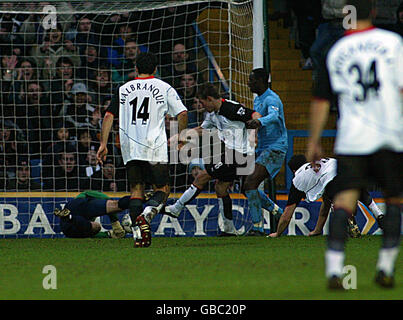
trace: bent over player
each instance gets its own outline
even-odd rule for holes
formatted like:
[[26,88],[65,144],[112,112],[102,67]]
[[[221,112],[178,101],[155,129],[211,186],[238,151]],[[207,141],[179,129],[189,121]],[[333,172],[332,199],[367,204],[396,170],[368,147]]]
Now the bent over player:
[[372,24],[372,2],[367,0],[347,0],[345,4],[355,6],[357,17],[356,29],[349,30],[329,50],[325,60],[319,67],[318,76],[315,82],[314,98],[311,103],[310,136],[308,141],[307,161],[315,161],[322,157],[320,138],[328,117],[331,101],[338,99],[339,114],[338,127],[334,150],[337,157],[337,175],[339,182],[334,202],[334,213],[331,220],[325,257],[328,288],[343,289],[341,278],[343,273],[346,239],[344,230],[348,220],[355,210],[361,189],[366,187],[369,183],[376,183],[381,187],[386,205],[382,244],[377,261],[375,281],[378,285],[389,288],[394,286],[394,274],[395,262],[399,252],[401,232],[401,205],[403,186],[403,117],[402,108],[403,78],[403,48],[401,36],[389,31],[375,28]]
[[[123,160],[127,170],[131,196],[129,207],[131,219],[134,223],[135,247],[148,247],[151,243],[151,230],[149,224],[152,219],[159,211],[165,202],[170,193],[169,179],[167,139],[165,127],[165,115],[168,114],[173,117],[178,117],[178,128],[180,132],[187,127],[187,110],[174,88],[165,82],[154,77],[157,67],[157,57],[148,51],[147,53],[140,53],[136,60],[136,70],[139,76],[134,80],[130,81],[119,87],[105,115],[102,126],[101,143],[97,155],[98,161],[102,163],[108,153],[107,143],[112,124],[115,116],[119,118],[119,127],[120,141]],[[146,203],[143,212],[143,204],[145,183],[153,186],[154,194]]]
[[[319,216],[314,230],[308,234],[312,236],[321,234],[331,208],[334,195],[336,180],[336,169],[337,161],[333,158],[323,158],[313,164],[307,163],[305,155],[294,155],[288,163],[289,168],[294,172],[294,176],[290,190],[286,207],[283,214],[280,219],[276,232],[269,235],[271,237],[280,237],[289,224],[296,208],[299,202],[304,198],[309,202],[313,202],[322,197],[323,201],[319,211]],[[359,201],[368,207],[376,217],[379,226],[383,228],[382,220],[384,216],[382,212],[373,200],[367,190],[361,190]],[[349,219],[348,230],[351,237],[358,237],[360,232],[353,216]]]

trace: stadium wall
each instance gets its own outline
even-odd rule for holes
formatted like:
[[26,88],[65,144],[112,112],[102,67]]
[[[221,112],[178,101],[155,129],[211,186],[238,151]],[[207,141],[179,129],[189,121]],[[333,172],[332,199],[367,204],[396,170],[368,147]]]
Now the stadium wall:
[[[73,193],[58,195],[51,193],[9,193],[0,195],[0,238],[21,238],[42,237],[46,238],[65,237],[60,231],[59,219],[52,214],[55,207],[63,207],[67,200],[74,197],[79,193]],[[210,194],[201,194],[197,202],[190,204],[177,220],[165,215],[157,215],[152,222],[152,228],[153,236],[175,237],[180,236],[217,236],[219,228],[219,215],[217,198]],[[296,211],[286,232],[287,235],[307,235],[309,231],[313,229],[317,221],[321,200],[311,203],[301,202]],[[251,221],[245,197],[240,194],[232,194],[234,223],[240,234],[251,228]],[[360,203],[356,219],[363,234],[378,234],[379,232],[376,221],[367,208]],[[98,221],[102,224],[104,231],[110,229],[109,218],[101,217]],[[278,195],[277,201],[280,207],[285,208],[287,195]],[[269,214],[265,211],[265,231],[270,232]],[[379,199],[374,199],[383,211],[384,203]],[[325,224],[324,234],[328,233],[328,223]],[[110,194],[111,197],[118,197],[122,195]],[[171,197],[176,198],[181,195],[175,194]],[[118,215],[121,219],[124,212]]]

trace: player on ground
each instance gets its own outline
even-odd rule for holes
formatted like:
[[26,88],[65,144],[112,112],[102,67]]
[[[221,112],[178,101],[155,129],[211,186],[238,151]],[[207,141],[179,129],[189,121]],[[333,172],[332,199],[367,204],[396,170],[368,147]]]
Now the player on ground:
[[[174,88],[165,82],[154,77],[157,67],[157,57],[149,52],[140,53],[136,60],[136,71],[138,75],[135,80],[130,81],[120,86],[104,117],[101,135],[101,143],[96,157],[101,164],[108,152],[107,143],[114,117],[119,117],[120,141],[123,161],[126,166],[130,186],[131,196],[129,207],[131,219],[134,223],[135,247],[147,247],[151,245],[151,232],[149,224],[152,219],[159,211],[166,201],[170,191],[169,179],[167,139],[165,127],[165,114],[178,118],[178,127],[179,133],[187,127],[187,110]],[[153,186],[154,194],[147,202],[143,212],[143,204],[145,183]],[[141,236],[136,238],[140,229]]]
[[101,227],[99,223],[94,221],[96,217],[107,215],[111,221],[112,229],[109,235],[113,238],[122,238],[125,236],[125,232],[122,227],[116,214],[117,213],[122,211],[128,209],[130,198],[130,196],[123,197],[118,200],[113,200],[103,193],[95,191],[86,191],[81,193],[73,199],[67,202],[63,209],[56,208],[53,213],[60,218],[60,224],[61,230],[66,237],[75,238],[84,238],[93,237],[100,233]]
[[[205,129],[217,129],[219,138],[221,142],[221,155],[218,162],[206,164],[204,169],[197,175],[193,183],[173,205],[166,207],[166,212],[174,217],[178,217],[185,205],[197,197],[209,181],[213,179],[217,180],[215,187],[217,196],[222,199],[222,208],[224,216],[232,216],[232,202],[228,190],[236,176],[239,168],[249,164],[247,157],[253,155],[254,149],[249,138],[246,123],[251,120],[257,119],[261,116],[259,113],[247,108],[236,102],[221,98],[213,84],[207,83],[202,87],[198,93],[198,97],[203,106],[208,113],[201,126],[194,129],[200,136]],[[238,160],[245,160],[245,162],[241,162]]]
[[[307,162],[304,155],[294,155],[290,160],[288,165],[295,175],[290,190],[286,207],[280,219],[276,232],[269,234],[270,237],[280,237],[289,224],[296,208],[299,203],[304,197],[308,203],[318,200],[321,196],[323,201],[320,208],[319,215],[315,228],[307,235],[313,236],[322,234],[323,228],[326,222],[329,212],[331,208],[334,195],[337,159],[331,158],[324,158],[315,162],[314,166]],[[375,216],[380,227],[384,228],[382,223],[384,215],[366,190],[362,190],[359,200],[370,209]],[[357,237],[361,235],[353,215],[349,220],[348,231],[351,237]]]
[[345,36],[338,40],[330,49],[318,73],[311,109],[310,132],[307,151],[307,160],[312,162],[322,157],[320,142],[321,134],[328,117],[331,100],[337,97],[340,115],[334,153],[337,155],[337,193],[334,200],[334,213],[331,220],[325,259],[326,263],[326,273],[329,288],[336,289],[342,288],[341,278],[344,265],[345,229],[348,219],[355,210],[360,191],[370,182],[376,182],[382,189],[386,204],[386,211],[384,220],[383,239],[376,267],[376,283],[384,287],[394,287],[394,268],[399,249],[401,230],[401,207],[403,184],[403,120],[402,105],[403,83],[403,58],[402,37],[392,32],[375,28],[371,23],[372,2],[367,0],[347,0],[345,4],[354,6],[357,14],[356,29],[346,31]]
[[258,129],[258,134],[257,157],[254,172],[246,178],[244,187],[245,193],[248,199],[248,203],[253,225],[251,229],[245,234],[252,236],[260,236],[265,235],[263,228],[263,223],[262,206],[274,215],[282,214],[282,209],[277,206],[264,192],[258,190],[259,185],[266,179],[273,180],[279,171],[284,161],[288,146],[287,135],[284,116],[283,105],[278,95],[269,88],[269,74],[262,68],[252,70],[249,76],[248,85],[252,93],[258,94],[254,101],[254,110],[260,113],[262,117],[258,119],[251,120],[248,125],[252,128]]

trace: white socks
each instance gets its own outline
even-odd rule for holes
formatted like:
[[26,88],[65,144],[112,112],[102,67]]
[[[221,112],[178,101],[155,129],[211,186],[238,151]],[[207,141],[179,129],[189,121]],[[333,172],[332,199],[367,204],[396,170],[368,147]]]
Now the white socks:
[[378,259],[377,265],[376,267],[378,271],[380,270],[384,271],[387,276],[389,276],[393,275],[394,271],[394,269],[395,261],[398,255],[399,250],[398,246],[393,248],[384,248],[380,249]]
[[337,251],[328,249],[325,254],[326,273],[326,277],[330,278],[331,276],[335,275],[339,277],[341,277],[343,273],[344,261],[344,259],[345,255],[343,251]]
[[369,208],[376,218],[378,218],[379,215],[383,215],[383,213],[372,199],[371,205],[370,203]]

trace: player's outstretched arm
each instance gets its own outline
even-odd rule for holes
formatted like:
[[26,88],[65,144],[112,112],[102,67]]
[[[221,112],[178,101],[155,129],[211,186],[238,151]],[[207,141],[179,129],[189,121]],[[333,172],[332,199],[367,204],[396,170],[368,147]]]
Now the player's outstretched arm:
[[318,219],[315,227],[313,231],[309,232],[308,236],[314,236],[322,234],[323,228],[327,220],[330,208],[331,208],[331,201],[327,199],[323,199],[323,201],[320,208],[319,213]]
[[288,226],[290,222],[297,205],[298,204],[290,204],[292,205],[287,205],[279,221],[277,229],[278,230],[274,233],[272,233],[268,236],[273,237],[280,237],[285,230]]
[[110,133],[114,118],[113,114],[109,112],[106,112],[102,123],[101,134],[100,142],[100,146],[97,153],[97,162],[102,164],[104,160],[105,160],[108,153],[107,144],[108,138]]

